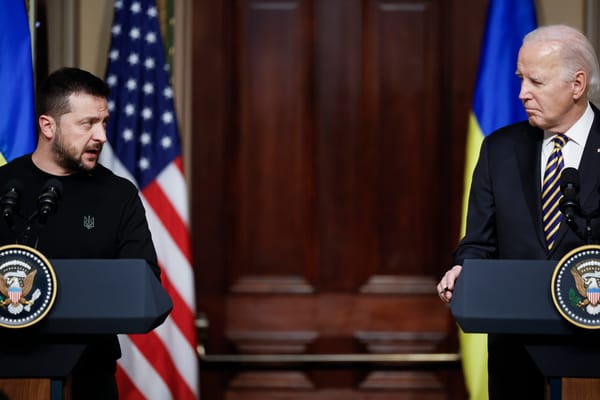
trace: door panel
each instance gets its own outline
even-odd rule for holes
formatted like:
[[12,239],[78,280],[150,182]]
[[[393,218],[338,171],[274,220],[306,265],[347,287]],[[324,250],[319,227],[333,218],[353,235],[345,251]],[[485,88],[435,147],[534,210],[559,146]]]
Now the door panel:
[[452,399],[465,397],[457,351],[455,323],[435,292],[434,283],[450,263],[450,254],[458,238],[466,126],[486,6],[474,0],[293,0],[245,0],[216,2],[205,0],[194,2],[194,84],[193,107],[197,122],[193,145],[192,237],[197,279],[198,308],[209,320],[200,373],[204,399],[338,399]]

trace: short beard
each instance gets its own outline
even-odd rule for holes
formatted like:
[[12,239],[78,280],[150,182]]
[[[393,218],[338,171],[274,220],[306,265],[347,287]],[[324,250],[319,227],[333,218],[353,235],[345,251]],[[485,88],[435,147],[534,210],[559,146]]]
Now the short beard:
[[88,171],[89,169],[85,168],[81,160],[74,157],[69,153],[69,149],[65,146],[62,140],[62,136],[57,132],[56,139],[52,145],[52,150],[55,156],[57,164],[61,167],[68,171],[73,173],[80,172]]

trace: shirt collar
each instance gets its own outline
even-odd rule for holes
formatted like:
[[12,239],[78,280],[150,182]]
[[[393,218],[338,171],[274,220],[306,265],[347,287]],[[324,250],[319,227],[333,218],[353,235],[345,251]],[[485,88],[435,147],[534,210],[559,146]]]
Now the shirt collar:
[[[568,137],[569,141],[584,147],[586,141],[594,119],[594,113],[588,101],[588,103],[585,112],[564,134]],[[556,133],[549,131],[544,131],[543,147],[549,144]]]

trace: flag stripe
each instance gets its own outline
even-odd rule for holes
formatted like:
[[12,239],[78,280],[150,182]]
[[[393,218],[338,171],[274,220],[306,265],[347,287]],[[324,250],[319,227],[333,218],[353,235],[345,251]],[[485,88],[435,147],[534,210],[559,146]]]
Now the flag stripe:
[[469,115],[468,129],[466,143],[467,141],[465,157],[464,186],[464,190],[462,206],[462,213],[463,217],[461,223],[461,238],[466,233],[466,218],[468,206],[469,193],[469,189],[471,185],[471,180],[472,174],[478,159],[479,152],[484,136],[472,111]]
[[155,332],[162,340],[165,346],[173,357],[178,372],[185,382],[187,386],[195,392],[197,391],[197,385],[196,378],[197,372],[194,367],[197,360],[196,346],[189,343],[176,324],[172,323],[166,323],[157,328]]
[[146,198],[142,194],[142,201],[145,207],[149,226],[152,233],[153,240],[164,272],[169,278],[176,290],[184,300],[189,309],[195,309],[194,280],[192,268],[188,260],[180,250],[175,241],[164,227],[161,222],[153,207],[150,206]]
[[[158,181],[154,181],[144,188],[143,194],[151,208],[161,211],[155,213],[170,236],[174,238],[181,237],[186,237],[188,234],[188,229],[184,222],[180,217],[172,202],[162,189]],[[191,263],[191,252],[189,246],[189,241],[174,241],[181,253],[185,256],[189,263]]]
[[119,361],[119,389],[123,399],[142,397],[146,399],[195,399],[198,393],[198,371],[194,322],[195,310],[194,278],[191,261],[192,257],[189,239],[188,197],[182,165],[180,142],[173,100],[158,21],[155,0],[116,0],[106,80],[111,89],[108,103],[110,115],[107,127],[108,142],[101,153],[101,162],[115,173],[132,181],[139,189],[161,270],[162,283],[173,302],[172,313],[161,326],[145,335],[119,336],[124,355]]
[[131,380],[123,368],[118,364],[117,369],[116,376],[119,383],[119,387],[118,387],[120,399],[133,400],[144,400],[144,396],[137,388]]
[[187,188],[183,172],[181,168],[181,157],[178,157],[157,176],[157,181],[162,189],[165,193],[175,193],[178,195],[170,197],[170,202],[184,225],[189,225]]
[[191,310],[185,306],[184,300],[180,297],[178,292],[174,289],[167,276],[162,279],[162,284],[165,289],[170,295],[174,306],[169,316],[174,321],[177,326],[181,327],[182,333],[192,348],[196,346],[196,337],[193,333],[195,328],[189,317]]
[[[165,400],[174,399],[170,389],[157,372],[154,366],[149,363],[147,359],[133,342],[129,336],[123,335],[119,335],[119,339],[123,353],[119,363],[137,391],[142,393],[144,399],[158,399]],[[128,400],[128,392],[123,398]],[[125,388],[119,387],[120,391]]]
[[186,377],[179,374],[179,371],[186,372],[180,366],[176,366],[173,361],[176,357],[172,358],[164,355],[170,354],[164,343],[155,332],[143,335],[130,335],[129,338],[136,348],[152,348],[161,350],[145,354],[148,362],[154,369],[164,382],[168,382],[179,381],[170,392],[174,399],[193,399],[194,395],[188,381],[187,383],[185,379]]

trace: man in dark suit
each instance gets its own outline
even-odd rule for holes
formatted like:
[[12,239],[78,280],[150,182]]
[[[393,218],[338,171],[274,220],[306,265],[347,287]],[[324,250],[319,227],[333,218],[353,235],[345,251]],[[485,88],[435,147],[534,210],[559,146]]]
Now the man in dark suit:
[[[571,250],[586,242],[565,223],[557,209],[551,210],[552,199],[542,200],[546,167],[559,164],[550,157],[556,146],[560,148],[560,169],[553,171],[558,176],[561,168],[572,167],[578,169],[580,177],[580,202],[582,210],[593,211],[599,206],[600,158],[600,112],[590,101],[598,91],[600,77],[597,57],[593,48],[585,36],[575,29],[562,25],[539,27],[525,36],[518,57],[516,72],[522,82],[519,97],[524,106],[528,120],[502,128],[485,138],[473,176],[469,202],[466,234],[459,244],[454,254],[455,265],[444,274],[437,286],[440,299],[450,303],[455,283],[459,277],[464,259],[547,259],[558,260]],[[544,399],[545,381],[518,338],[504,335],[488,335],[488,370],[490,399]],[[593,226],[593,233],[600,234],[600,224],[595,220]],[[585,226],[580,217],[576,222],[579,226]],[[560,145],[554,144],[560,136]],[[554,195],[560,197],[558,189]]]

